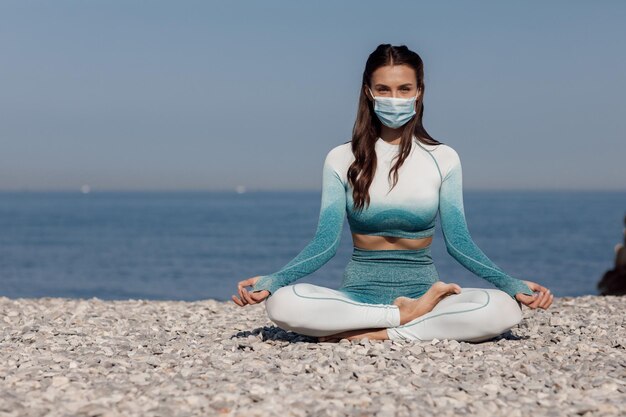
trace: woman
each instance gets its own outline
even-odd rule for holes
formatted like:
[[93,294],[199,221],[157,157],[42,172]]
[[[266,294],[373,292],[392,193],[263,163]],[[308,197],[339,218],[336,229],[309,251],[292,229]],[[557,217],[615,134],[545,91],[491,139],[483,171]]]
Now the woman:
[[[232,296],[233,301],[240,306],[266,301],[267,316],[281,328],[332,342],[345,338],[352,340],[366,337],[372,340],[430,340],[434,338],[476,342],[492,339],[521,321],[521,303],[531,308],[549,308],[553,298],[548,289],[534,282],[519,280],[509,276],[490,260],[472,241],[465,220],[462,193],[462,174],[459,156],[453,148],[432,138],[422,126],[424,85],[423,63],[419,55],[405,47],[382,44],[369,56],[364,72],[357,116],[351,140],[330,150],[324,161],[321,207],[317,231],[311,242],[289,263],[273,274],[253,277],[238,283],[239,297]],[[440,281],[429,252],[438,211],[447,251],[466,268],[495,285],[497,289],[465,288]],[[353,239],[354,251],[344,273],[341,287],[337,290],[307,283],[291,284],[296,280],[317,270],[335,255],[339,244],[346,211]],[[253,286],[251,293],[245,286]]]

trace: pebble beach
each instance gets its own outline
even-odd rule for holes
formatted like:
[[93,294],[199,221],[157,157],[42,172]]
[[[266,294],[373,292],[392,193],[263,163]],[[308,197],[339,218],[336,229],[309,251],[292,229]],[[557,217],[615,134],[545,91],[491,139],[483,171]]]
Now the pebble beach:
[[556,297],[548,310],[523,309],[524,319],[518,326],[490,341],[475,343],[440,340],[409,342],[357,340],[318,344],[317,339],[280,330],[267,318],[263,304],[240,307],[229,301],[174,301],[43,298],[0,298],[0,416],[384,416],[571,416],[624,416],[626,401],[626,296]]

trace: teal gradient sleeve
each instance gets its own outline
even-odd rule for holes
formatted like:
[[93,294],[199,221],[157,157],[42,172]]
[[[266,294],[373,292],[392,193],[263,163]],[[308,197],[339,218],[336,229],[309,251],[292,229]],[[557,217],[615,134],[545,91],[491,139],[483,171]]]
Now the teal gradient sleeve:
[[505,292],[515,299],[515,294],[520,293],[533,295],[533,291],[522,281],[508,275],[487,257],[473,241],[470,235],[466,221],[464,210],[462,182],[462,168],[460,159],[457,152],[450,148],[451,154],[449,168],[442,180],[439,195],[439,210],[442,230],[447,252],[468,270],[493,284],[499,289]]
[[310,274],[317,270],[330,260],[336,253],[339,245],[346,213],[346,191],[344,184],[333,163],[333,152],[331,151],[326,157],[323,168],[322,182],[321,205],[317,229],[313,239],[303,248],[301,252],[278,271],[271,274],[260,277],[252,288],[252,291],[268,290],[272,295],[278,288],[288,285],[302,277]]

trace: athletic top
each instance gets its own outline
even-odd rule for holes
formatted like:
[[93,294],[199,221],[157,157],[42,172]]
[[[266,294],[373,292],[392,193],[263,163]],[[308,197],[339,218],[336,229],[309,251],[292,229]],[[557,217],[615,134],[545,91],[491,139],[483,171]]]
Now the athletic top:
[[346,213],[351,231],[358,234],[377,235],[407,238],[421,238],[433,236],[438,211],[447,252],[468,270],[491,283],[514,298],[516,293],[533,294],[532,290],[522,281],[508,275],[488,258],[472,240],[465,220],[462,190],[462,170],[459,154],[447,144],[430,145],[422,143],[414,135],[411,145],[410,153],[398,171],[398,183],[390,190],[393,178],[389,173],[400,150],[400,145],[391,144],[378,137],[375,146],[377,166],[373,181],[369,189],[370,205],[365,205],[361,213],[353,210],[352,187],[348,184],[347,175],[348,168],[355,159],[349,142],[336,146],[328,152],[323,165],[321,207],[317,229],[314,237],[299,254],[277,272],[260,277],[251,291],[267,290],[272,294],[278,289],[314,272],[331,259],[337,253]]

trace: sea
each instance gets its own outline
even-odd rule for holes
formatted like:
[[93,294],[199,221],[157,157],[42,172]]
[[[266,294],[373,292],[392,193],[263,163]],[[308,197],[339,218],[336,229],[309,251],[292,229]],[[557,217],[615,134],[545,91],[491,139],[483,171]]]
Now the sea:
[[[299,253],[313,238],[319,217],[320,193],[312,191],[238,191],[106,191],[74,192],[0,191],[0,296],[13,298],[34,297],[98,298],[105,300],[139,299],[192,301],[207,299],[230,301],[240,281],[277,271]],[[624,218],[626,214],[626,192],[610,191],[504,191],[464,190],[464,205],[469,231],[475,243],[497,265],[513,277],[536,282],[548,288],[557,296],[576,296],[598,294],[597,283],[605,272],[613,267],[615,245],[624,241]],[[442,281],[457,283],[463,287],[495,288],[492,284],[470,272],[447,253],[438,218],[432,248],[433,259]],[[318,270],[298,280],[337,289],[353,248],[349,227],[346,219],[339,249],[336,255]]]

